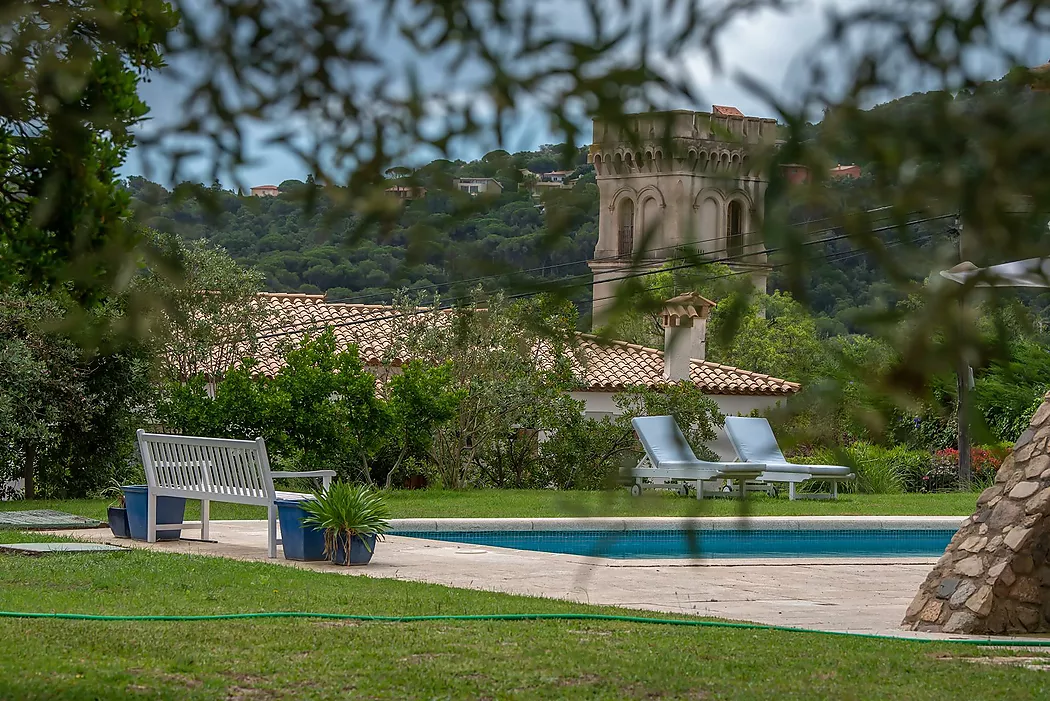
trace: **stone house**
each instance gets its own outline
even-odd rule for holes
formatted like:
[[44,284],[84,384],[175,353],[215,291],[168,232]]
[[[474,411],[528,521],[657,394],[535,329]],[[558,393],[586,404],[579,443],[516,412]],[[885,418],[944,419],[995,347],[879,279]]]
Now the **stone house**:
[[[758,373],[706,361],[706,322],[713,303],[694,293],[670,299],[662,314],[667,352],[622,341],[606,340],[590,334],[578,333],[573,372],[579,379],[579,386],[570,396],[585,403],[585,414],[595,418],[618,413],[612,397],[628,387],[642,385],[654,388],[684,380],[692,382],[715,401],[722,413],[733,415],[772,408],[801,390],[798,384]],[[307,334],[314,335],[331,326],[339,346],[357,345],[363,364],[382,381],[396,373],[407,358],[390,357],[396,318],[401,312],[393,306],[326,302],[325,295],[270,293],[261,293],[260,298],[271,307],[279,323],[270,333],[262,333],[256,358],[260,372],[273,375],[281,366],[281,348],[283,344],[302,340]],[[711,447],[726,458],[733,457],[732,449],[723,436]]]

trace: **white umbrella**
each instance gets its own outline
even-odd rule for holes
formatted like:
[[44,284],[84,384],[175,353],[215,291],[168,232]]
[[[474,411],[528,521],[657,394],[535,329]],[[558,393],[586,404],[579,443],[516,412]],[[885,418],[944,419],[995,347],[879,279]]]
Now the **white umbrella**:
[[948,270],[939,272],[941,276],[960,284],[964,284],[979,275],[982,279],[975,284],[979,287],[1019,287],[1050,288],[1050,259],[1040,258],[1032,258],[1024,260],[1008,262],[983,268],[979,268],[969,261],[964,262]]

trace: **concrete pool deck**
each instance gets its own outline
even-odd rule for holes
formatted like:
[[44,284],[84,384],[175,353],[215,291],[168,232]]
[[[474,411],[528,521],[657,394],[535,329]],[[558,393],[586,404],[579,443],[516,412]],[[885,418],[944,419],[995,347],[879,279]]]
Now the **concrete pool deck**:
[[[669,613],[687,614],[819,630],[891,635],[911,638],[964,639],[968,637],[904,632],[898,626],[916,591],[936,562],[936,558],[795,558],[679,560],[663,559],[612,559],[519,550],[389,535],[366,568],[344,568],[325,563],[304,563],[266,558],[266,524],[262,521],[211,521],[211,542],[184,540],[151,544],[114,538],[108,528],[55,532],[78,539],[176,553],[227,557],[340,574],[407,580],[464,588],[559,599]],[[900,528],[907,518],[914,528],[944,527],[948,520],[920,517],[818,517],[830,528],[848,528],[844,522],[891,522],[881,527]],[[421,520],[433,523],[432,530],[451,530],[453,520],[417,519],[393,522],[398,530],[419,529]],[[493,530],[493,519],[455,519],[463,529]],[[684,519],[636,519],[650,525],[640,526],[631,519],[609,519],[633,528],[653,528],[653,522],[682,524]],[[811,528],[806,519],[777,518],[784,528]],[[751,519],[754,528],[769,528],[773,519]],[[995,638],[1008,645],[1025,644],[1020,638]],[[564,519],[525,519],[544,526]],[[595,528],[593,519],[577,527]],[[950,517],[957,526],[963,517]]]

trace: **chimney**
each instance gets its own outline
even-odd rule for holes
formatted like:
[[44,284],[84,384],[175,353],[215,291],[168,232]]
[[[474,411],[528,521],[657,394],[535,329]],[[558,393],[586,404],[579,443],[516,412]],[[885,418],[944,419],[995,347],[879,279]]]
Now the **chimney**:
[[665,333],[664,356],[664,379],[673,382],[689,380],[693,359],[705,360],[706,356],[706,325],[711,309],[715,307],[715,303],[694,292],[677,296],[667,301],[662,316],[662,323]]

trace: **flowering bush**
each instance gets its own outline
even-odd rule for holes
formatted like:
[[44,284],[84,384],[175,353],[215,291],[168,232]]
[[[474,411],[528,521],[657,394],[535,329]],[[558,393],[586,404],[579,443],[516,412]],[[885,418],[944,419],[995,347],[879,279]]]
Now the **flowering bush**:
[[[956,488],[959,462],[959,454],[957,449],[949,448],[934,453],[929,472],[921,477],[924,484],[920,487],[920,491],[939,491]],[[972,481],[978,484],[990,484],[994,479],[996,473],[1009,451],[998,448],[972,447],[970,452],[971,458]]]

